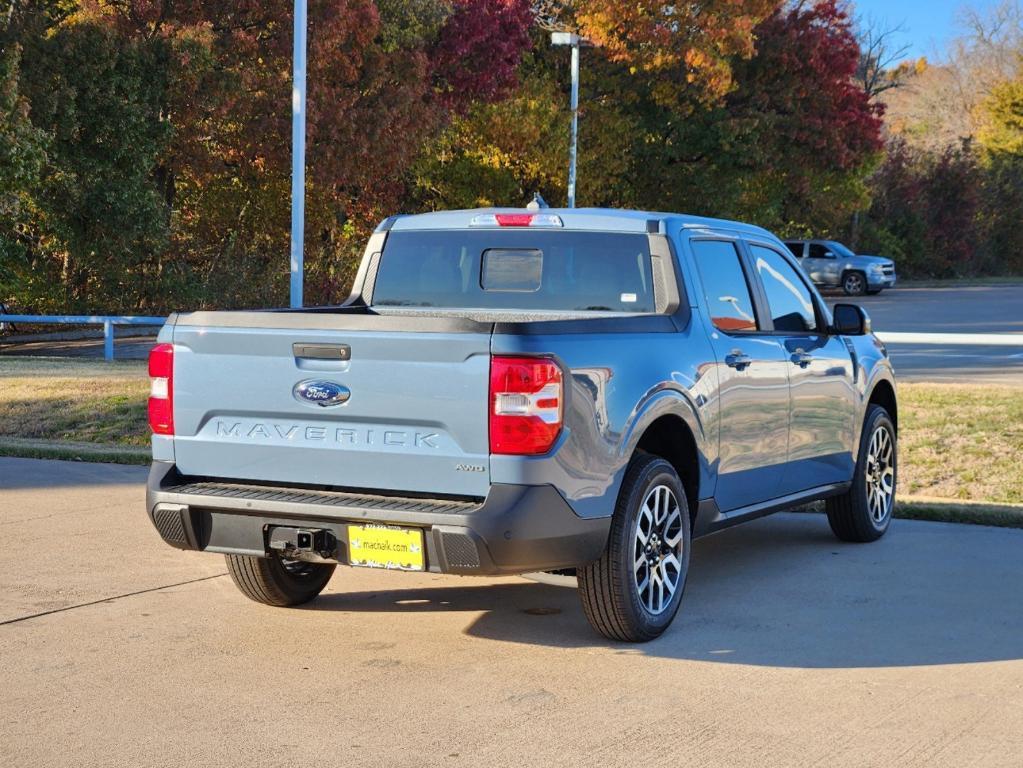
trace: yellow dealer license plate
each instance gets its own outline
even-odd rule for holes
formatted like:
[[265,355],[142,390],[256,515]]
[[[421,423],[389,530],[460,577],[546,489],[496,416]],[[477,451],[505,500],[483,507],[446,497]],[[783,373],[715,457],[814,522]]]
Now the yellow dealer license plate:
[[423,542],[423,534],[421,530],[377,525],[348,525],[349,557],[351,566],[371,567],[415,571],[422,571],[425,567],[425,560]]

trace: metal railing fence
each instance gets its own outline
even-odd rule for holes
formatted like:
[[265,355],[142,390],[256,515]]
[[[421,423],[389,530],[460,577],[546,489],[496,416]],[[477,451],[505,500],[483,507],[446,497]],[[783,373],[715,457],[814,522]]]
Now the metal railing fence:
[[114,327],[119,325],[134,326],[146,326],[161,327],[166,322],[166,317],[138,316],[89,315],[67,315],[61,316],[37,315],[0,314],[0,325],[5,323],[85,325],[99,325],[103,326],[104,342],[104,359],[110,361],[114,359]]

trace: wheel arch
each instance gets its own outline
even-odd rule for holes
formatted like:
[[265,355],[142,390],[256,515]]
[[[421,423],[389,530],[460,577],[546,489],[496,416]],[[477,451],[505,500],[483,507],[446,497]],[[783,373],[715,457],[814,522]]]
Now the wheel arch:
[[676,414],[669,413],[657,417],[645,427],[633,451],[633,455],[640,452],[657,456],[671,464],[680,478],[685,493],[691,521],[694,525],[700,496],[701,480],[701,471],[700,452],[693,432],[686,420]]
[[865,269],[856,266],[846,265],[842,270],[840,277],[840,283],[844,281],[847,275],[851,273],[856,273],[862,276],[866,282],[867,273]]
[[898,431],[898,412],[897,399],[895,389],[892,383],[886,379],[881,378],[877,381],[873,387],[868,398],[868,405],[878,405],[884,408],[888,412],[897,433]]

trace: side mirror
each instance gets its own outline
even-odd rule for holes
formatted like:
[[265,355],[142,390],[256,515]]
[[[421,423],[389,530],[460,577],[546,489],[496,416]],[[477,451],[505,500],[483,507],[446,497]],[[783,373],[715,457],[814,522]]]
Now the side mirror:
[[823,255],[823,258],[828,259],[837,259],[837,255],[833,252],[829,250],[830,251],[826,251]]
[[836,304],[833,309],[833,330],[835,334],[855,336],[867,335],[872,332],[872,324],[868,314],[861,306],[850,304]]

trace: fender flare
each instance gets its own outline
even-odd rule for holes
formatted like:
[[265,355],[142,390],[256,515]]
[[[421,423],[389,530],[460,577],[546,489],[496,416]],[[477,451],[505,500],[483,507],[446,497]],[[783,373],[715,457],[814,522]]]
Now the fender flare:
[[[696,404],[685,390],[668,386],[663,386],[647,394],[631,414],[619,445],[619,459],[623,468],[628,465],[647,429],[657,420],[666,416],[679,418],[685,424],[693,438],[699,463],[698,472],[701,495],[713,490],[712,464],[707,450],[710,439]],[[616,481],[616,493],[621,480],[620,476]]]

